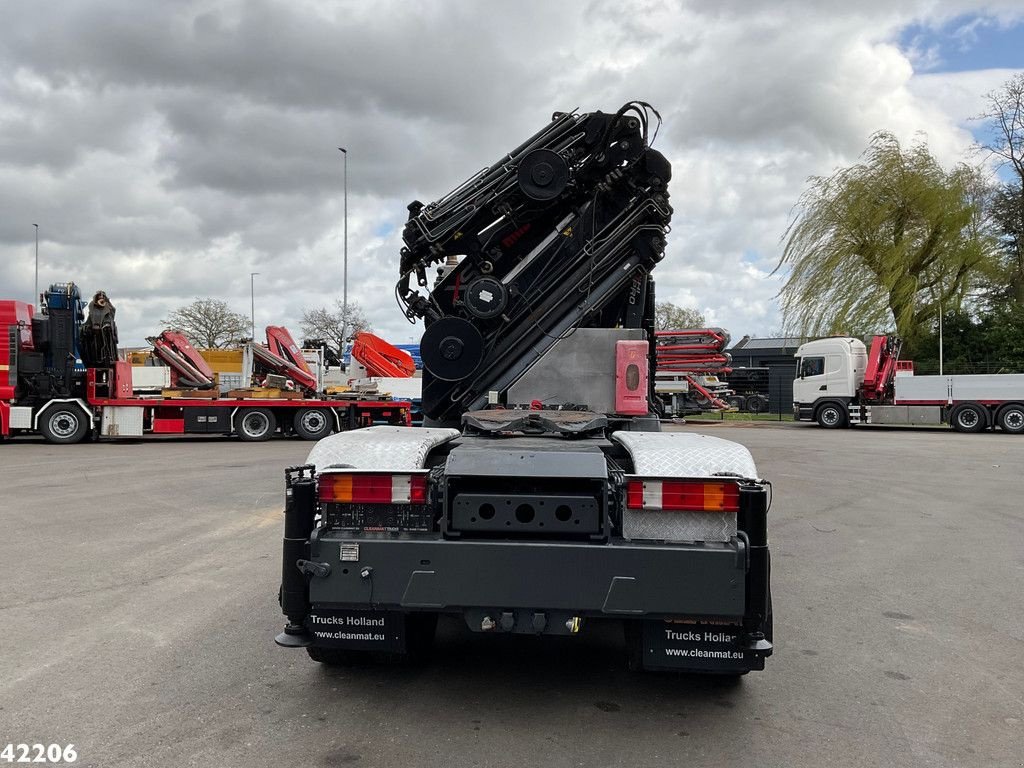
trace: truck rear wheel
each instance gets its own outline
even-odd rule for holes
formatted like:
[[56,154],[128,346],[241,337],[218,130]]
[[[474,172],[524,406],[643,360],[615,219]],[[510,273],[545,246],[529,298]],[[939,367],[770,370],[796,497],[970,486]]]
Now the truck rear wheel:
[[836,403],[826,403],[819,408],[816,415],[816,420],[819,425],[824,428],[845,428],[848,424],[848,415],[845,409],[840,405]]
[[54,406],[46,410],[40,419],[39,424],[40,431],[48,442],[56,444],[72,444],[80,442],[88,434],[90,423],[88,418],[79,407],[73,404]]
[[240,411],[236,420],[238,436],[245,441],[265,441],[271,438],[276,428],[276,420],[272,411],[265,408],[248,408]]
[[314,408],[306,408],[296,412],[293,421],[293,427],[296,433],[305,440],[317,441],[330,434],[332,430],[333,415],[328,409]]
[[768,400],[762,395],[757,394],[751,395],[746,399],[746,409],[750,412],[756,414],[766,411],[768,407]]
[[986,425],[986,417],[982,406],[972,403],[968,403],[959,406],[953,410],[950,418],[950,422],[953,428],[957,431],[967,433],[974,433],[982,431]]
[[1012,404],[1004,407],[1000,412],[998,418],[998,423],[1002,431],[1012,434],[1019,434],[1024,433],[1024,406],[1016,404]]

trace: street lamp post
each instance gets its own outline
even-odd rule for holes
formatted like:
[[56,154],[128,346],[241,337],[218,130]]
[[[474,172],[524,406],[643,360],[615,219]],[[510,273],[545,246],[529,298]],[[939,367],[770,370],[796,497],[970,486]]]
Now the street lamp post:
[[251,310],[251,337],[254,342],[255,340],[255,332],[254,309],[254,276],[261,274],[258,272],[251,272],[250,275]]
[[347,252],[348,248],[347,223],[347,149],[342,147],[337,147],[343,154],[343,202],[344,206],[343,211],[343,295],[342,318],[343,324],[347,325]]
[[943,376],[943,359],[944,355],[943,344],[943,319],[941,298],[938,304],[939,314],[938,320],[939,342],[939,375]]
[[35,294],[33,300],[33,305],[39,298],[38,276],[39,268],[39,224],[33,224],[35,231]]

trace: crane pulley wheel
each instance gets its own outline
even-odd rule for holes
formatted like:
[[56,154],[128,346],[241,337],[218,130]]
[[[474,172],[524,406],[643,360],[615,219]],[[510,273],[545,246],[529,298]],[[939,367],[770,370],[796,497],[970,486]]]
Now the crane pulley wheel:
[[538,201],[547,201],[558,197],[566,188],[569,178],[569,167],[565,159],[555,151],[547,149],[537,149],[528,153],[521,161],[517,173],[518,183],[523,193],[531,199]]
[[436,378],[447,381],[459,381],[473,373],[480,364],[483,357],[484,345],[483,338],[479,330],[467,320],[456,317],[446,317],[432,323],[426,330],[421,340],[420,351],[424,367]]

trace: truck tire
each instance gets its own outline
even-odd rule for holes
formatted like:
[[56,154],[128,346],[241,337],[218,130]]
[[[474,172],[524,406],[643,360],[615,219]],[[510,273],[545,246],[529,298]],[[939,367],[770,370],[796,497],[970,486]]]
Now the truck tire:
[[329,409],[319,408],[304,408],[296,412],[293,419],[293,427],[296,433],[305,440],[315,441],[327,436],[333,431],[333,415]]
[[818,408],[815,418],[819,426],[830,429],[841,428],[845,428],[848,424],[849,417],[847,412],[841,404],[829,402],[823,405]]
[[736,395],[727,397],[727,401],[730,407],[740,412],[744,411],[746,402],[742,396]]
[[1003,407],[998,416],[998,423],[1001,430],[1010,434],[1019,434],[1024,433],[1024,405],[1016,404],[1011,404]]
[[986,425],[986,413],[982,406],[972,403],[968,403],[957,406],[950,415],[950,424],[957,431],[965,433],[976,433],[982,431]]
[[236,429],[242,441],[266,441],[272,437],[276,428],[276,420],[272,410],[265,408],[247,408],[239,411],[236,420]]
[[746,409],[751,413],[758,414],[766,411],[768,406],[768,401],[764,396],[755,394],[750,396],[746,400]]
[[91,426],[90,420],[80,407],[74,404],[63,404],[50,407],[40,416],[39,427],[41,433],[48,442],[56,444],[73,444],[82,441],[87,435]]

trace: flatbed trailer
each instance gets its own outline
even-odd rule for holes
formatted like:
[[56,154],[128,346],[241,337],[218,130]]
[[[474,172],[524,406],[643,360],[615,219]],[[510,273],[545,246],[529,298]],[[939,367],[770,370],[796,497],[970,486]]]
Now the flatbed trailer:
[[[90,335],[83,333],[84,309],[75,284],[54,284],[46,294],[45,313],[37,316],[30,303],[0,300],[0,439],[38,433],[54,444],[73,444],[91,437],[138,438],[153,434],[211,434],[234,435],[245,441],[267,440],[277,433],[292,434],[315,441],[333,433],[376,424],[411,425],[412,403],[406,399],[324,397],[307,388],[295,392],[262,387],[245,391],[253,397],[223,396],[214,387],[213,374],[179,334],[176,350],[188,356],[177,361],[178,385],[185,380],[185,371],[200,385],[180,388],[171,397],[168,391],[152,395],[137,394],[133,388],[133,365],[117,358],[116,335],[112,321],[98,334],[102,341],[85,344]],[[99,349],[102,355],[88,355],[89,346]],[[175,339],[165,331],[164,341]]]
[[77,443],[91,436],[109,438],[136,438],[151,435],[216,434],[235,435],[246,442],[268,440],[277,433],[294,434],[308,440],[317,440],[332,433],[379,424],[411,426],[411,401],[248,398],[197,399],[132,397],[128,398],[60,398],[37,407],[0,404],[0,437],[41,434],[50,442],[61,444]]

